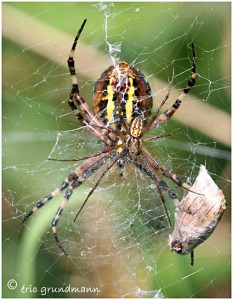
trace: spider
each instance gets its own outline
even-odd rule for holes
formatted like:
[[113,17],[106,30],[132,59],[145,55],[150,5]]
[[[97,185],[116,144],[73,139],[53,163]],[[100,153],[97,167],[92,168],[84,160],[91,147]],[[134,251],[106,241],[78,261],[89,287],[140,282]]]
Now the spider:
[[153,103],[150,86],[141,72],[131,65],[123,61],[109,67],[96,82],[93,94],[93,113],[80,94],[78,84],[75,67],[74,56],[76,46],[87,20],[85,18],[74,40],[67,62],[71,78],[72,88],[68,101],[70,107],[82,125],[86,127],[88,131],[95,135],[103,144],[102,150],[91,156],[75,159],[75,161],[83,160],[84,162],[66,177],[59,187],[58,187],[44,198],[36,203],[32,210],[27,213],[23,220],[23,223],[34,213],[63,191],[66,190],[64,197],[52,221],[51,225],[52,233],[56,243],[62,254],[67,255],[67,253],[60,241],[57,232],[57,226],[60,218],[74,190],[80,186],[87,178],[94,174],[96,170],[105,165],[107,166],[92,188],[78,212],[75,218],[76,219],[91,195],[95,190],[102,179],[111,168],[115,165],[123,169],[127,163],[132,163],[146,175],[152,179],[156,186],[169,222],[171,225],[162,190],[169,191],[171,198],[175,196],[164,181],[159,179],[162,176],[167,177],[178,186],[183,188],[189,191],[189,186],[184,183],[174,174],[163,166],[144,148],[143,144],[148,141],[171,135],[171,134],[158,135],[150,138],[144,138],[145,134],[171,118],[176,111],[180,107],[183,97],[188,93],[195,83],[196,73],[196,59],[193,42],[191,45],[192,49],[192,74],[181,94],[175,101],[170,108],[161,113],[160,112],[163,106],[169,97],[169,90],[155,112],[151,113]]

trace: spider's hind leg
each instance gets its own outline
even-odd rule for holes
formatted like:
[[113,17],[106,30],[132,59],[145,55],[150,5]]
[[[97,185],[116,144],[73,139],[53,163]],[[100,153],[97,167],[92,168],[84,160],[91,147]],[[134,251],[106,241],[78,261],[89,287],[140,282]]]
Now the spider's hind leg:
[[[63,255],[68,255],[64,248],[60,242],[59,237],[58,239],[57,229],[56,229],[59,219],[62,214],[63,210],[64,210],[67,203],[73,192],[73,190],[74,188],[79,186],[83,182],[74,181],[71,187],[68,188],[60,206],[59,207],[55,216],[51,223],[52,233],[54,237],[56,243],[58,247],[61,251]],[[74,182],[76,182],[75,184],[74,186]]]
[[42,207],[55,197],[58,195],[69,186],[70,176],[64,180],[60,186],[61,187],[57,187],[54,191],[49,194],[44,198],[43,199],[36,202],[34,207],[26,214],[22,222],[23,223],[25,223],[29,217],[39,209]]
[[57,226],[60,218],[69,200],[73,193],[73,190],[77,188],[88,178],[96,171],[102,167],[106,162],[109,157],[109,153],[94,157],[96,156],[91,157],[88,159],[81,165],[76,168],[69,178],[71,182],[72,181],[67,189],[64,197],[53,219],[51,224],[52,232],[53,235],[56,243],[58,247],[61,251],[63,255],[67,255],[67,253],[61,243],[58,236],[57,231]]

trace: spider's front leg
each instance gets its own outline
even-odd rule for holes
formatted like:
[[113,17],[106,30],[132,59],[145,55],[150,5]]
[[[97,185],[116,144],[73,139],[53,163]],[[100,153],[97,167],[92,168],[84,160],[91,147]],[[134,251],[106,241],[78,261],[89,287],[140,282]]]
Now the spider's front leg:
[[[150,124],[145,132],[153,128],[158,126],[173,116],[173,115],[180,106],[185,96],[189,93],[190,89],[194,86],[196,79],[196,56],[194,48],[194,44],[193,43],[191,44],[192,48],[192,72],[191,76],[188,81],[186,87],[185,87],[180,95],[175,101],[171,107],[157,117],[157,114],[153,117],[151,122],[150,120]],[[162,107],[165,103],[168,98],[169,94],[168,92],[168,95],[164,100],[159,107],[157,111],[157,113],[161,110]]]
[[[94,126],[96,126],[100,127],[105,125],[102,122],[96,118],[92,112],[82,96],[80,95],[79,90],[78,82],[75,68],[75,64],[74,57],[75,49],[82,31],[85,25],[87,20],[85,19],[82,24],[75,38],[67,61],[70,74],[71,78],[72,88],[70,94],[69,101],[68,99],[68,104],[82,125],[87,126],[88,130],[104,141],[104,137],[99,129]],[[79,111],[78,107],[81,109],[82,113]]]

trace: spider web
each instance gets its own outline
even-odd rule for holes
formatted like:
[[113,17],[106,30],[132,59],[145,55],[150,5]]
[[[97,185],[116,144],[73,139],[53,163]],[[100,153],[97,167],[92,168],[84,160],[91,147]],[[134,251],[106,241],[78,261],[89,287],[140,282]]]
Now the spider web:
[[[3,297],[10,297],[151,297],[230,297],[230,205],[230,127],[229,123],[230,91],[230,4],[226,3],[137,3],[19,3],[3,4],[3,198]],[[74,217],[91,189],[103,171],[104,166],[75,191],[59,221],[58,234],[69,256],[62,257],[52,237],[50,223],[62,199],[63,193],[31,217],[25,225],[20,225],[23,217],[38,201],[58,186],[63,180],[79,163],[74,162],[48,161],[48,157],[59,159],[72,159],[96,153],[101,147],[101,142],[79,125],[66,102],[71,88],[70,79],[66,62],[73,39],[84,18],[88,20],[77,47],[75,58],[80,92],[90,106],[93,87],[102,72],[112,63],[123,60],[133,64],[144,73],[151,86],[155,108],[167,92],[174,69],[173,90],[164,109],[170,107],[185,85],[191,74],[191,42],[195,43],[197,59],[197,83],[172,119],[158,129],[151,131],[149,136],[172,132],[172,137],[151,141],[146,147],[165,166],[187,183],[192,185],[197,175],[200,164],[204,164],[215,181],[225,194],[228,204],[228,208],[213,235],[195,251],[194,267],[190,267],[190,257],[171,253],[167,242],[171,231],[154,183],[133,166],[127,166],[122,177],[117,167],[107,173],[74,224]],[[164,195],[173,225],[174,204],[168,196]],[[167,180],[167,184],[182,198],[186,193]]]

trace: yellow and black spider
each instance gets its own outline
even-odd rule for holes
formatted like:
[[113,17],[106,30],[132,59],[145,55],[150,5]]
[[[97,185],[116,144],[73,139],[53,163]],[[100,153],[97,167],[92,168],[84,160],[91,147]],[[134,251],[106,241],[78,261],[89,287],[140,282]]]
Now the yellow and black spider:
[[[82,125],[103,142],[103,146],[102,150],[94,155],[77,160],[84,160],[84,162],[79,166],[52,192],[47,196],[36,203],[34,208],[26,215],[23,221],[24,222],[36,211],[64,190],[67,190],[61,203],[51,224],[52,230],[56,243],[63,254],[68,255],[59,240],[57,233],[57,228],[58,222],[65,207],[74,190],[80,186],[83,182],[102,166],[106,163],[106,168],[89,193],[77,214],[76,218],[93,192],[107,172],[116,164],[122,169],[127,163],[132,163],[146,175],[150,177],[156,185],[167,216],[170,223],[170,220],[163,195],[162,190],[169,190],[164,181],[159,179],[161,175],[167,177],[177,185],[189,190],[188,186],[184,183],[174,174],[163,166],[144,148],[143,143],[150,140],[170,135],[168,134],[158,135],[151,138],[143,138],[146,133],[172,117],[175,112],[180,106],[182,99],[189,91],[195,83],[196,71],[196,59],[193,43],[192,46],[192,74],[181,94],[175,101],[171,107],[162,113],[160,113],[161,109],[169,97],[169,91],[155,112],[151,117],[151,112],[153,104],[150,87],[141,72],[126,62],[120,62],[115,65],[108,68],[97,81],[94,89],[93,98],[93,113],[87,104],[80,94],[76,75],[74,59],[74,54],[77,43],[86,22],[85,19],[75,38],[70,53],[68,60],[68,65],[71,77],[72,88],[68,102],[69,105]],[[170,191],[170,197],[175,196]]]

